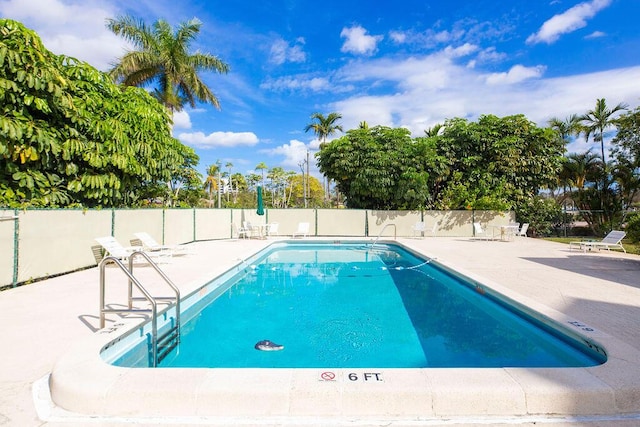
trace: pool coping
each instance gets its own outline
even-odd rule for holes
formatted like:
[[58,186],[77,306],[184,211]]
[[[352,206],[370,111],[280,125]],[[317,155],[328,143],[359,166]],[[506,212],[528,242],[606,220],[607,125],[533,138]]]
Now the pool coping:
[[[620,340],[490,280],[456,266],[455,270],[519,303],[529,307],[580,335],[600,344],[607,350],[608,360],[602,365],[585,368],[490,368],[350,369],[189,369],[173,368],[147,369],[115,367],[104,362],[98,353],[117,336],[139,328],[141,321],[124,322],[99,331],[87,339],[77,343],[56,363],[47,382],[52,404],[60,411],[77,416],[125,417],[154,416],[183,418],[190,417],[221,419],[249,417],[253,419],[314,419],[321,418],[336,422],[355,419],[373,422],[402,421],[464,417],[558,417],[640,416],[640,353]],[[407,242],[401,243],[424,256],[429,254]],[[446,267],[454,268],[444,261],[437,260]]]

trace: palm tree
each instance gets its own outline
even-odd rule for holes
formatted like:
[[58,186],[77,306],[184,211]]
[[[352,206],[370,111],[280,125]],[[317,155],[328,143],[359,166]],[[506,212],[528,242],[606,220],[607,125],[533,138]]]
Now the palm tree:
[[317,137],[322,143],[326,142],[327,137],[332,135],[338,131],[344,131],[341,125],[335,123],[342,118],[341,114],[333,112],[328,114],[326,117],[321,113],[315,112],[309,117],[316,122],[309,123],[305,128],[305,133],[312,129]]
[[554,130],[565,143],[568,143],[571,136],[576,136],[580,134],[584,130],[581,124],[581,117],[576,114],[572,114],[564,120],[559,119],[554,117],[548,121],[550,128]]
[[444,128],[444,125],[440,123],[436,123],[433,127],[424,130],[426,137],[434,137],[439,135]]
[[268,166],[263,162],[260,162],[255,168],[255,170],[261,170],[262,172],[262,183],[263,191],[265,188],[265,170],[268,170]]
[[[322,114],[318,112],[314,112],[310,117],[312,119],[312,123],[308,124],[305,128],[305,132],[312,130],[317,137],[321,142],[321,146],[326,143],[327,137],[332,135],[338,131],[343,131],[342,126],[335,123],[342,118],[341,114],[333,112],[328,114],[326,117]],[[327,190],[325,194],[329,195],[330,185],[330,180],[327,178]],[[361,128],[365,129],[362,125]]]
[[606,165],[604,146],[604,132],[615,123],[612,116],[617,112],[625,110],[629,107],[626,104],[620,103],[616,105],[612,110],[608,109],[604,98],[597,100],[595,109],[589,111],[579,119],[584,127],[585,139],[588,141],[590,135],[592,135],[595,142],[600,142],[601,146],[601,152],[603,165]]
[[115,34],[121,36],[136,48],[124,55],[109,73],[114,80],[127,86],[138,86],[157,85],[153,94],[171,113],[182,110],[185,104],[195,107],[196,101],[210,103],[219,109],[219,101],[209,87],[203,82],[198,74],[199,71],[212,71],[226,74],[229,70],[229,66],[217,57],[206,53],[189,54],[189,46],[199,33],[201,22],[195,18],[179,25],[175,32],[167,21],[160,19],[150,27],[142,21],[129,16],[123,16],[115,19],[107,19],[107,27]]
[[229,192],[233,192],[232,177],[231,169],[233,166],[234,165],[230,162],[226,162],[225,166],[228,170],[229,187],[229,191],[227,194],[227,202],[229,202]]
[[576,153],[567,154],[561,173],[562,178],[570,187],[578,189],[579,191],[584,189],[585,183],[590,180],[595,180],[599,173],[601,165],[597,155],[589,150],[589,151],[580,154]]
[[215,190],[216,192],[218,188],[217,177],[218,171],[218,167],[215,163],[207,168],[207,178],[206,178],[203,186],[205,191],[208,191],[209,197],[209,206],[213,205],[213,194]]

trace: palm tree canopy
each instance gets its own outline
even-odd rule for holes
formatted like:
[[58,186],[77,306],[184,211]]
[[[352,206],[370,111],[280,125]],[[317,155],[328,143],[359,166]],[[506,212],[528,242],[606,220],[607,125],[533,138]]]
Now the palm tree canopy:
[[312,130],[319,140],[326,143],[326,138],[338,131],[344,131],[341,125],[335,123],[342,118],[342,115],[334,112],[330,113],[325,117],[322,113],[316,112],[311,115],[311,119],[316,121],[309,124],[305,127],[305,132]]
[[611,109],[607,107],[605,99],[602,98],[597,100],[595,109],[589,111],[584,115],[580,117],[580,119],[584,128],[585,138],[588,142],[589,136],[593,135],[594,142],[600,142],[601,146],[602,162],[606,164],[604,149],[604,131],[614,124],[612,115],[620,111],[625,110],[629,107],[626,104],[620,103]]
[[550,119],[548,123],[551,129],[557,132],[560,138],[566,142],[569,142],[569,137],[578,135],[583,131],[583,127],[581,123],[581,117],[576,114],[572,114],[564,120],[559,119],[554,117],[555,118]]
[[219,101],[209,87],[203,82],[198,74],[199,71],[212,71],[220,73],[227,73],[230,67],[217,57],[206,53],[189,54],[189,47],[200,31],[201,22],[195,18],[179,25],[175,32],[167,21],[160,19],[150,27],[142,21],[127,16],[107,20],[107,26],[113,33],[122,37],[133,45],[135,50],[128,51],[110,71],[109,73],[116,82],[129,86],[158,85],[152,94],[172,112],[180,111],[186,103],[195,108],[196,101],[209,103],[219,108]]

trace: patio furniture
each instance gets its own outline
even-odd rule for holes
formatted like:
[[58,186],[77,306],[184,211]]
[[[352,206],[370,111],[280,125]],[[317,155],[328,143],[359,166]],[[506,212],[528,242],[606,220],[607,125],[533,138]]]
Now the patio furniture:
[[253,237],[262,238],[262,231],[260,227],[261,226],[256,226],[252,225],[252,223],[248,221],[244,221],[243,223],[243,227],[249,234],[249,238]]
[[412,226],[413,236],[414,237],[423,237],[426,230],[426,226],[425,222],[417,222]]
[[292,237],[294,238],[297,236],[307,237],[309,232],[309,223],[307,222],[300,222],[298,225],[298,229],[293,233]]
[[516,236],[523,237],[527,237],[527,231],[529,227],[529,223],[523,223],[519,230],[516,232]]
[[248,238],[249,236],[250,231],[248,230],[244,227],[243,226],[239,227],[234,223],[232,223],[232,237],[237,236],[237,238]]
[[157,242],[149,233],[145,232],[137,232],[133,235],[141,242],[144,249],[152,252],[161,251],[170,251],[174,255],[185,255],[190,252],[186,246],[176,245],[163,245]]
[[573,246],[578,246],[585,252],[594,248],[599,250],[603,248],[609,250],[612,248],[621,248],[626,254],[626,249],[622,246],[621,241],[626,235],[624,231],[613,230],[606,235],[601,241],[574,241],[569,243],[570,250],[572,250]]
[[495,236],[493,232],[490,235],[489,232],[484,228],[483,228],[481,224],[477,222],[473,222],[474,232],[474,238],[480,240],[495,240]]
[[[106,251],[106,255],[115,257],[121,260],[126,261],[135,251],[142,251],[143,247],[139,246],[125,247],[112,236],[105,236],[107,237],[94,238],[102,247]],[[169,262],[172,255],[170,251],[162,250],[152,252],[144,252],[150,257],[158,262]],[[144,263],[144,258],[140,258]]]
[[266,231],[267,236],[279,236],[279,231],[278,233],[279,227],[279,223],[277,222],[272,222],[274,223],[267,224]]

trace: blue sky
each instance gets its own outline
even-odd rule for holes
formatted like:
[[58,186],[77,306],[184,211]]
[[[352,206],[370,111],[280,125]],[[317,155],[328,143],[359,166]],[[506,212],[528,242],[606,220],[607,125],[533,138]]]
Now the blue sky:
[[[454,116],[474,120],[481,114],[509,115],[522,113],[542,127],[550,117],[564,118],[573,113],[582,114],[595,106],[596,98],[605,98],[610,107],[622,101],[633,107],[640,105],[640,31],[636,22],[640,13],[639,0],[535,1],[438,0],[363,1],[343,0],[310,1],[162,0],[0,0],[0,15],[18,20],[39,33],[48,49],[76,57],[106,71],[128,46],[105,28],[105,18],[127,14],[152,22],[162,17],[174,25],[195,17],[202,21],[202,31],[193,48],[219,56],[232,67],[228,75],[203,74],[203,78],[218,96],[222,107],[221,111],[203,104],[175,115],[174,135],[184,143],[195,148],[200,157],[199,171],[216,162],[233,163],[233,172],[250,173],[259,162],[299,172],[307,151],[315,154],[319,144],[312,133],[303,132],[313,112],[343,114],[342,125],[346,131],[366,120],[369,125],[404,126],[418,137],[427,128]],[[592,144],[578,138],[569,147],[569,151],[584,151]]]

